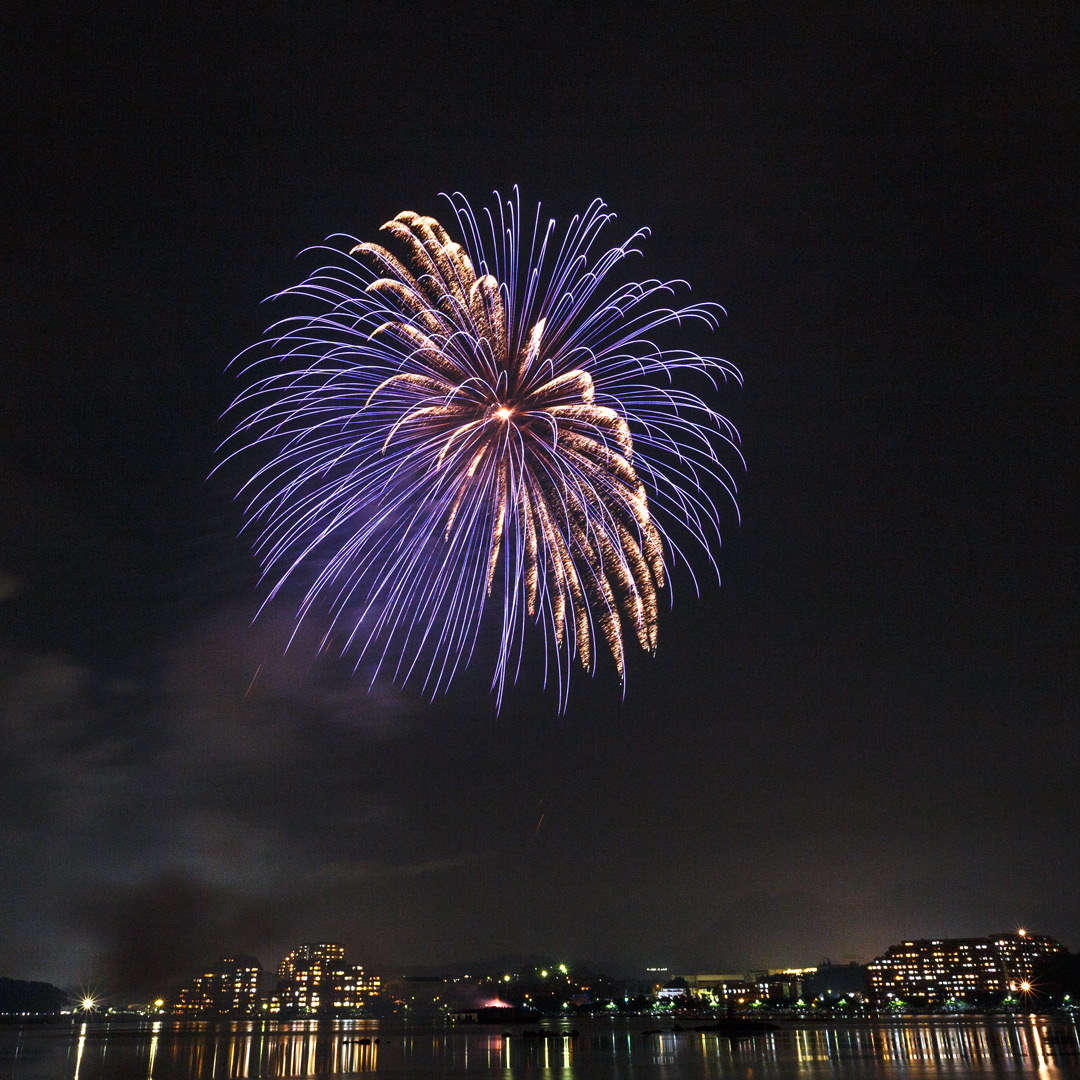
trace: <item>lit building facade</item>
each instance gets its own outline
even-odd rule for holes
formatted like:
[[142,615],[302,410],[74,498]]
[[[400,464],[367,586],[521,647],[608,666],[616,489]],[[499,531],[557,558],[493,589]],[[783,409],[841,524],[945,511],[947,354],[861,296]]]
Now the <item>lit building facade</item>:
[[232,957],[224,959],[212,968],[194,977],[189,985],[182,990],[176,1004],[176,1010],[180,1012],[229,1016],[249,1016],[254,1014],[258,1005],[259,981],[262,970],[259,961],[252,957]]
[[929,1006],[939,1006],[950,1000],[976,1002],[991,999],[999,1000],[1011,993],[1028,991],[1034,966],[1040,960],[1060,951],[1062,947],[1055,939],[1021,930],[1014,934],[1002,934],[984,938],[946,939],[908,941],[895,945],[867,966],[871,998],[876,1006],[885,1007],[894,1001]]
[[1014,934],[1005,934],[992,937],[991,942],[998,951],[1001,957],[1005,982],[1010,991],[1028,989],[1023,985],[1030,981],[1036,963],[1055,953],[1061,952],[1063,948],[1055,939],[1046,936],[1029,934],[1026,930],[1021,930]]
[[336,943],[308,943],[300,946],[283,959],[278,969],[278,986],[269,1003],[269,1012],[273,1014],[300,1014],[345,1012],[359,1009],[380,991],[380,977],[366,975],[362,966],[346,963],[344,946]]
[[790,968],[788,969],[776,969],[757,975],[755,979],[759,1000],[772,1004],[792,1004],[802,999],[804,994],[804,985],[807,977],[816,974],[816,968]]
[[280,980],[292,980],[301,972],[313,965],[331,966],[344,963],[345,950],[343,945],[336,943],[306,943],[297,947],[280,962],[277,973]]
[[759,1002],[763,1004],[792,1004],[802,997],[805,979],[815,972],[817,968],[790,968],[750,974],[697,974],[680,976],[688,985],[690,996],[723,1005],[744,1006]]

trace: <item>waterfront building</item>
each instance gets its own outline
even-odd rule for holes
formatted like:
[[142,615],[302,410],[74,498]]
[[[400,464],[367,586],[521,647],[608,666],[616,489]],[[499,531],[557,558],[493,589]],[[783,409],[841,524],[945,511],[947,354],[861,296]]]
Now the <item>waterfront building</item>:
[[346,963],[344,946],[337,943],[304,943],[284,958],[278,968],[279,979],[277,989],[270,999],[268,1011],[273,1014],[301,1014],[345,1012],[357,1010],[380,992],[379,976],[366,975],[362,965]]
[[950,1000],[976,1003],[1000,1000],[1009,994],[1029,992],[1032,969],[1038,961],[1061,950],[1062,946],[1052,938],[1020,930],[1014,934],[1000,934],[983,938],[943,939],[919,939],[894,945],[868,965],[870,995],[875,1006],[884,1007],[897,1000],[920,1006],[939,1006]]
[[[692,974],[680,976],[687,986],[690,996],[719,1005],[745,1006],[756,1002],[772,1004],[791,1004],[802,998],[805,980],[816,972],[817,968],[785,968],[747,974]],[[663,991],[657,990],[657,996],[663,996]]]
[[315,963],[330,966],[344,962],[345,949],[343,945],[338,943],[304,943],[292,951],[280,962],[277,973],[279,980],[291,980],[296,978],[298,971],[302,971]]
[[691,996],[706,1002],[721,1005],[746,1006],[758,999],[758,989],[754,977],[741,974],[695,974],[680,976],[687,984]]
[[755,975],[753,980],[757,990],[757,999],[765,1003],[776,1005],[793,1004],[803,998],[806,980],[817,972],[817,967],[802,968],[774,969]]
[[1055,939],[1041,935],[1032,935],[1022,929],[1015,934],[1004,934],[995,936],[990,940],[1001,956],[1004,981],[1011,992],[1027,989],[1024,984],[1030,981],[1036,963],[1055,953],[1062,951],[1063,947]]
[[260,962],[254,957],[239,956],[224,958],[217,964],[194,977],[189,985],[182,990],[175,1007],[180,1012],[231,1016],[250,1016],[257,1010],[259,981],[262,970]]

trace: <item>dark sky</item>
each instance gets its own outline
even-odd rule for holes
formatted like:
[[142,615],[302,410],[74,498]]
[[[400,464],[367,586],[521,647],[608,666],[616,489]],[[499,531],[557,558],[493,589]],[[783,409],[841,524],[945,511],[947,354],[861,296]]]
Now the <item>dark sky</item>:
[[[716,4],[691,16],[535,4],[509,15],[500,7],[275,3],[92,6],[50,15],[33,2],[6,4],[0,27],[6,354],[0,410],[0,975],[150,992],[224,950],[256,953],[269,966],[299,940],[336,939],[377,970],[512,952],[709,971],[869,958],[904,936],[980,934],[1025,925],[1080,948],[1080,776],[1076,453],[1078,289],[1077,13],[1067,4]],[[261,299],[301,276],[295,252],[337,230],[368,238],[399,209],[442,214],[439,191],[463,190],[477,204],[515,183],[563,221],[599,194],[620,214],[611,241],[649,225],[644,274],[683,278],[730,313],[708,344],[743,370],[746,388],[724,387],[717,403],[739,426],[748,465],[719,559],[723,582],[663,613],[657,658],[632,657],[625,702],[612,672],[575,679],[565,716],[553,694],[513,691],[497,715],[482,662],[434,704],[413,689],[366,685],[304,640],[283,658],[292,613],[284,604],[251,625],[260,596],[229,477],[208,479],[235,384],[223,369],[270,321]]]

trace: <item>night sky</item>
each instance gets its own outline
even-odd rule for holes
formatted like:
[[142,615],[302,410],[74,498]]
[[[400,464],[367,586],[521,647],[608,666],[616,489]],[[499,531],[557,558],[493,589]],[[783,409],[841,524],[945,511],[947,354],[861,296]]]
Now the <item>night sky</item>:
[[[728,4],[639,16],[620,5],[446,5],[438,16],[400,4],[89,5],[61,13],[24,0],[0,16],[5,359],[0,419],[0,974],[135,994],[165,989],[222,952],[252,952],[270,966],[300,940],[342,940],[352,959],[378,971],[524,952],[617,967],[717,971],[870,958],[904,937],[982,934],[1024,926],[1080,948],[1080,776],[1076,453],[1078,301],[1077,13],[1067,4]],[[641,276],[682,277],[729,312],[718,332],[693,343],[729,358],[745,375],[715,398],[743,435],[739,509],[725,508],[720,587],[705,576],[700,600],[678,574],[676,607],[662,613],[657,657],[631,656],[625,701],[612,669],[574,678],[567,712],[529,683],[496,708],[482,659],[443,698],[351,676],[352,663],[315,656],[315,630],[284,655],[293,609],[281,603],[251,624],[261,597],[231,474],[210,475],[236,383],[224,368],[272,319],[263,298],[301,278],[296,252],[338,230],[366,238],[403,208],[446,217],[439,192],[461,190],[477,205],[514,184],[562,222],[600,195],[620,215],[609,241],[650,226]]]

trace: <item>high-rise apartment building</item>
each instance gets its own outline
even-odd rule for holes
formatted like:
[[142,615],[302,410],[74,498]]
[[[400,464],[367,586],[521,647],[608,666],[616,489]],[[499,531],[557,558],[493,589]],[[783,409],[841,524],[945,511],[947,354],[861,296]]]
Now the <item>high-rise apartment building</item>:
[[930,1006],[940,1005],[951,999],[974,1002],[990,999],[1000,999],[1010,993],[1027,991],[1034,966],[1039,960],[1062,950],[1061,944],[1051,938],[1020,930],[1014,934],[1001,934],[985,938],[914,940],[894,945],[868,965],[871,998],[876,1005],[885,1006],[895,1000]]
[[280,963],[278,969],[278,978],[282,980],[294,979],[297,973],[313,965],[333,966],[344,962],[345,949],[343,945],[336,943],[306,943],[300,945],[286,956]]
[[183,989],[176,1004],[177,1011],[194,1013],[237,1016],[250,1016],[257,1010],[259,978],[262,970],[260,962],[254,957],[237,956],[223,959],[217,964],[193,978],[190,985]]
[[336,943],[307,943],[300,946],[283,959],[278,969],[279,984],[269,1003],[269,1012],[275,1014],[292,1014],[327,1013],[357,1009],[378,993],[380,988],[380,977],[365,975],[363,966],[345,963],[345,947]]

